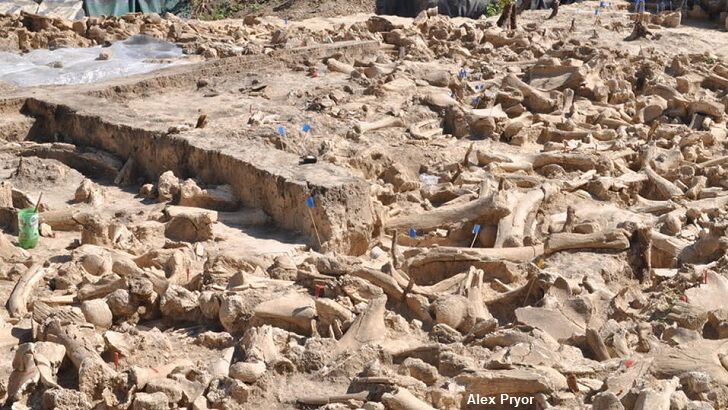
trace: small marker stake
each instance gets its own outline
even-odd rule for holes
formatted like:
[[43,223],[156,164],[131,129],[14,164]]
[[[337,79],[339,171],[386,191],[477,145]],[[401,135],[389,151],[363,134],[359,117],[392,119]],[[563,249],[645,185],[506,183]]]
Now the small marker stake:
[[114,352],[113,357],[113,361],[115,368],[115,370],[118,370],[119,362],[119,354],[118,352]]
[[41,192],[38,199],[33,212],[38,212],[39,206],[40,206],[43,195],[43,192]]
[[321,294],[321,291],[324,289],[325,285],[321,284],[315,284],[314,287],[315,298],[319,298]]
[[288,17],[285,17],[284,20],[284,24],[287,25],[288,25],[289,20]]
[[471,243],[470,248],[473,248],[481,229],[481,225],[477,224],[476,223],[473,227],[472,232],[474,235],[473,239]]
[[306,204],[308,212],[312,222],[317,239],[320,248],[322,245],[320,237],[311,209],[313,209],[315,205],[315,202],[313,197],[308,197],[306,200]]
[[410,228],[408,233],[410,238],[415,239],[417,235],[417,231],[413,228]]
[[703,275],[703,283],[707,285],[708,281],[708,274],[707,270],[706,270]]
[[281,137],[285,137],[286,133],[285,127],[281,126],[279,128],[278,126],[277,132]]
[[632,359],[629,359],[625,360],[624,364],[627,369],[631,368],[634,364],[634,360]]

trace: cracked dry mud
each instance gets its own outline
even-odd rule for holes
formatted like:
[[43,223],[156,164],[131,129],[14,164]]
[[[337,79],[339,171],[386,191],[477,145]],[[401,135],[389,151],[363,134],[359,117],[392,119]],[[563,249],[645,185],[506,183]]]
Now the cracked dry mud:
[[[208,23],[150,16],[89,22],[84,30],[73,23],[32,17],[0,17],[5,42],[18,50],[49,47],[52,40],[78,46],[126,38],[140,31],[178,43],[189,42],[188,52],[206,57],[185,65],[97,84],[21,88],[0,86],[0,296],[7,303],[0,313],[0,392],[8,408],[57,409],[446,409],[515,408],[514,398],[523,409],[719,409],[728,407],[728,220],[727,149],[728,34],[714,28],[673,24],[681,18],[669,13],[641,20],[652,36],[629,41],[634,18],[620,2],[593,18],[593,2],[562,6],[553,20],[549,11],[525,11],[512,32],[496,27],[497,17],[477,20],[421,15],[415,19],[358,15],[287,22],[266,17]],[[35,206],[40,194],[40,244],[29,251],[17,247],[17,210]]]

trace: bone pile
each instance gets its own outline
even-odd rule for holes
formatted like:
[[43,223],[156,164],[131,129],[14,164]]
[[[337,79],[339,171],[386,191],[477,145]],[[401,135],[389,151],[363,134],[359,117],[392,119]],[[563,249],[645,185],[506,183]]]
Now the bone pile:
[[[284,28],[251,19],[228,35],[257,49],[248,54],[349,40],[379,40],[379,52],[361,58],[342,55],[288,63],[290,71],[337,83],[305,91],[306,113],[328,138],[264,138],[273,147],[341,166],[369,183],[374,224],[349,256],[311,238],[307,247],[276,255],[248,257],[245,248],[232,253],[217,252],[240,232],[218,230],[225,216],[241,206],[231,186],[206,184],[167,172],[138,190],[145,203],[131,212],[108,198],[112,188],[76,175],[73,205],[41,208],[41,243],[59,233],[76,236],[42,255],[15,247],[9,227],[0,237],[0,271],[8,296],[1,340],[14,348],[0,392],[14,409],[198,409],[283,408],[424,410],[429,409],[510,409],[675,410],[728,408],[728,148],[728,65],[709,53],[654,50],[644,38],[642,50],[626,49],[633,22],[605,17],[595,30],[572,32],[570,6],[562,6],[557,21],[541,26],[546,10],[509,32],[496,26],[494,19],[467,20],[422,14],[413,20],[373,16],[343,27]],[[33,172],[22,168],[51,169],[47,157],[68,164],[64,144],[7,143],[4,152],[24,157],[0,187],[0,219],[35,202],[23,189]],[[247,226],[272,227],[269,217],[260,210],[243,213]],[[134,186],[130,165],[116,164],[116,185]],[[263,112],[250,112],[249,123],[258,130],[271,127]],[[177,26],[199,24],[164,20],[164,33],[179,33]],[[621,38],[610,47],[598,42],[597,37],[616,34]],[[85,153],[85,161],[98,160],[97,173],[106,169],[104,159]],[[207,45],[210,58],[222,56],[221,47]],[[646,24],[655,36],[672,29]],[[77,171],[58,164],[65,178]],[[202,126],[215,127],[215,118],[204,118]]]

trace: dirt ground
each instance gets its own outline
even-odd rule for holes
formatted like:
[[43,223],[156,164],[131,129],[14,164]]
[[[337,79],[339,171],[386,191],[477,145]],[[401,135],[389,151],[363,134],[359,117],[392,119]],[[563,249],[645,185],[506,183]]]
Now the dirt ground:
[[375,1],[369,0],[328,1],[320,0],[305,0],[245,1],[212,1],[200,1],[193,6],[198,12],[198,17],[205,19],[212,17],[239,18],[246,15],[273,16],[295,20],[301,20],[316,17],[327,17],[349,15],[359,13],[372,13],[375,9]]
[[[595,18],[596,1],[563,6],[553,20],[549,10],[522,12],[515,28],[497,27],[498,17],[476,20],[420,15],[416,20],[367,14],[368,3],[296,2],[284,10],[261,9],[261,17],[212,21],[185,21],[144,16],[87,21],[84,27],[26,16],[0,18],[4,49],[20,53],[57,44],[90,47],[142,33],[175,43],[187,52],[182,65],[105,82],[64,86],[0,87],[0,300],[8,301],[0,313],[0,393],[8,408],[57,409],[433,409],[719,409],[728,407],[727,208],[728,33],[715,23],[670,14],[641,16],[648,36],[631,39],[636,27],[625,3],[612,3]],[[19,246],[17,210],[38,206],[41,237],[36,248],[23,250]]]

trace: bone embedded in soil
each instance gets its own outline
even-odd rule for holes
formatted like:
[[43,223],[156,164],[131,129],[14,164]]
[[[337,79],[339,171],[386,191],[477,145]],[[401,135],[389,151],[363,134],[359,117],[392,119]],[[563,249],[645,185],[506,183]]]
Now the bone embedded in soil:
[[[151,71],[56,85],[0,81],[0,297],[0,401],[14,409],[164,409],[313,408],[328,409],[719,409],[728,407],[728,236],[726,166],[728,162],[728,34],[692,10],[636,13],[628,2],[561,4],[550,10],[524,10],[509,4],[500,15],[475,19],[448,17],[426,9],[414,18],[356,13],[296,20],[304,5],[290,1],[275,15],[211,21],[144,14],[70,21],[30,14],[0,15],[0,47],[20,66],[34,54],[71,47],[93,52],[94,68],[121,58],[114,42],[180,48],[186,55],[158,61]],[[63,70],[60,60],[41,70]],[[38,234],[37,246],[26,238]]]

